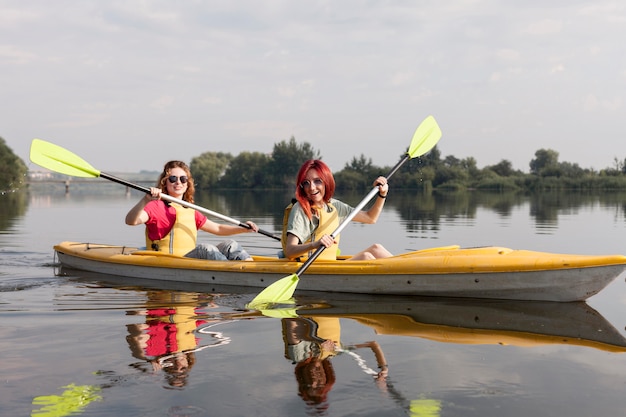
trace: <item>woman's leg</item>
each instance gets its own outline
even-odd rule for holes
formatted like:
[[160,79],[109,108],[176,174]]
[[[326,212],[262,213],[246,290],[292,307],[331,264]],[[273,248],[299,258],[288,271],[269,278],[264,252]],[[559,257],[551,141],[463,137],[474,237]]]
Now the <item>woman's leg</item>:
[[252,258],[243,248],[239,243],[234,240],[227,240],[218,244],[217,247],[222,254],[229,260],[242,260],[246,261],[248,260],[252,261]]
[[369,260],[394,256],[389,251],[380,244],[376,243],[364,250],[356,254],[347,260]]
[[200,259],[215,260],[219,260],[223,261],[228,259],[220,250],[219,248],[213,245],[209,244],[200,244],[196,246],[197,247],[185,255],[185,257],[195,258]]

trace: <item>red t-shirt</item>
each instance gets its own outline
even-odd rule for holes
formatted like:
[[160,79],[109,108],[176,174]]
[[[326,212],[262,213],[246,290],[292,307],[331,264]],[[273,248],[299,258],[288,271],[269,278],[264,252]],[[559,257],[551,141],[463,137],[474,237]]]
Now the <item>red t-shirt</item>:
[[[148,233],[149,240],[160,240],[170,232],[176,220],[176,209],[168,205],[162,200],[154,200],[147,203],[144,208],[150,219],[145,223]],[[195,210],[195,220],[197,229],[200,229],[205,223],[207,219],[205,215]]]

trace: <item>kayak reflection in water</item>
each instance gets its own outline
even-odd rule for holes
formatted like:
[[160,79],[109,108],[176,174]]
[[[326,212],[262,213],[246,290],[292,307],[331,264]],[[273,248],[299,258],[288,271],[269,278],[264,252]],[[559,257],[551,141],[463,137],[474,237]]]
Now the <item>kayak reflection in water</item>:
[[353,349],[367,347],[371,349],[375,355],[379,371],[373,371],[365,366],[361,367],[374,376],[379,388],[386,391],[386,380],[388,372],[388,367],[383,353],[377,341],[372,341],[350,346],[342,346],[340,340],[340,322],[338,317],[310,317],[286,318],[282,320],[283,339],[285,344],[285,357],[295,364],[295,374],[298,384],[299,394],[306,403],[321,412],[327,408],[327,396],[336,381],[334,370],[330,359],[338,354],[347,352],[358,358],[363,365],[364,361],[360,357],[352,352]]
[[128,332],[127,341],[133,357],[143,360],[151,364],[151,371],[155,372],[160,370],[164,372],[168,386],[174,388],[183,388],[187,383],[188,376],[195,363],[195,352],[209,346],[216,346],[216,344],[205,346],[198,346],[199,339],[195,336],[197,328],[208,323],[199,312],[200,307],[197,300],[186,303],[176,300],[169,304],[156,304],[154,297],[163,298],[163,294],[153,294],[149,307],[144,310],[127,312],[131,315],[145,315],[145,323],[127,325]]

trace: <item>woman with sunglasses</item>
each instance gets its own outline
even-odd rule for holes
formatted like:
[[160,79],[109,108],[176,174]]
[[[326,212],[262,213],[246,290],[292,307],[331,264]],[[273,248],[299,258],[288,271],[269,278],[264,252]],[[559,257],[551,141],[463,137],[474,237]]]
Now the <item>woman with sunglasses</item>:
[[[330,236],[354,208],[334,198],[335,182],[330,168],[320,160],[308,160],[301,167],[297,175],[295,196],[297,201],[291,208],[283,233],[283,252],[287,258],[294,259],[304,255],[309,255],[323,245],[327,248],[320,254],[319,259],[336,259],[338,251],[339,235],[334,239]],[[388,191],[387,179],[381,175],[374,181],[374,185],[379,187],[378,195],[374,203],[367,211],[363,210],[356,214],[353,220],[360,223],[372,224],[376,222],[382,210]],[[380,244],[374,244],[366,249],[352,256],[348,260],[365,260],[389,257],[393,255]]]
[[197,230],[202,230],[216,235],[225,236],[258,231],[257,225],[250,221],[246,222],[251,228],[216,223],[208,219],[201,213],[181,205],[160,200],[160,195],[164,193],[193,204],[195,189],[189,167],[183,161],[169,161],[165,165],[163,170],[158,179],[157,187],[151,187],[151,194],[145,196],[127,213],[125,221],[129,225],[146,224],[146,248],[150,249],[193,258],[216,260],[240,260],[251,261],[252,257],[234,240],[227,240],[216,245],[204,244],[197,244]]

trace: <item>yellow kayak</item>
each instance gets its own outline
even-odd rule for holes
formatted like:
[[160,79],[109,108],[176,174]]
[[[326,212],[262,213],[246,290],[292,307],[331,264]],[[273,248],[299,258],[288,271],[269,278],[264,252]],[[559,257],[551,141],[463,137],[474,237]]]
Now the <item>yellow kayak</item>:
[[[367,261],[317,260],[303,274],[298,285],[298,291],[315,291],[370,294],[411,295],[522,300],[573,301],[584,300],[599,292],[626,270],[626,255],[587,255],[561,254],[512,249],[501,247],[461,248],[457,246],[447,246],[409,252],[388,258]],[[202,260],[182,257],[130,247],[92,243],[63,242],[53,247],[63,268],[103,273],[118,276],[167,281],[262,288],[298,270],[302,263],[274,257],[255,256],[253,262]]]

